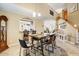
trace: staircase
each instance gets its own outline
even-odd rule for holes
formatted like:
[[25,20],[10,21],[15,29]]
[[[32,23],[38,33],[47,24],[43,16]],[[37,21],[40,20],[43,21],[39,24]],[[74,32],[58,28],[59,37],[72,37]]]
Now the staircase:
[[[77,34],[77,30],[79,30],[79,27],[74,26],[76,23],[69,19],[69,17],[67,9],[66,10],[62,10],[62,16],[58,17],[58,20],[60,20],[60,22],[61,24],[61,19],[65,20],[70,26],[71,27],[67,27],[66,30],[66,31],[64,30],[66,33],[68,32],[70,36],[71,35],[71,37],[74,37],[76,38],[74,41],[74,38],[73,39],[71,38],[72,40],[71,41],[75,43],[79,43],[79,39],[76,37],[78,37]],[[72,29],[67,29],[67,28],[71,28]],[[76,34],[72,34],[74,32]],[[57,28],[59,25],[58,23]],[[62,29],[61,28],[61,30],[62,30]],[[67,30],[68,30],[69,31],[67,31]],[[72,31],[71,32],[71,30],[72,30]],[[59,22],[59,21],[58,21],[58,22]]]
[[60,16],[60,18],[65,20],[67,22],[74,28],[78,30],[79,30],[79,29],[78,25],[77,27],[73,26],[76,24],[72,19],[71,21],[69,17],[72,16],[68,13],[67,8],[66,10],[62,10],[62,16]]

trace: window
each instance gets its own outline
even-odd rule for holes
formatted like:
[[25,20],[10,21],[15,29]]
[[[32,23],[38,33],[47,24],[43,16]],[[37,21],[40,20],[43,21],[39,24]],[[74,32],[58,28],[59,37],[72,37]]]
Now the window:
[[55,20],[47,20],[45,21],[44,22],[44,31],[47,32],[53,32],[53,31],[56,27],[56,25]]
[[24,30],[31,31],[33,29],[34,29],[33,21],[21,20],[20,19],[20,24],[19,29],[22,33]]

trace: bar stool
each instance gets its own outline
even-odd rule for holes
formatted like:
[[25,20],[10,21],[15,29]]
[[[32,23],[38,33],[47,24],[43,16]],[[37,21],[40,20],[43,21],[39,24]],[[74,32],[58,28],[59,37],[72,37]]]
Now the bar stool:
[[28,55],[27,52],[27,48],[30,48],[30,46],[27,46],[25,40],[20,40],[19,38],[20,47],[21,45],[20,49],[19,56],[21,56],[21,47],[26,49],[26,57]]

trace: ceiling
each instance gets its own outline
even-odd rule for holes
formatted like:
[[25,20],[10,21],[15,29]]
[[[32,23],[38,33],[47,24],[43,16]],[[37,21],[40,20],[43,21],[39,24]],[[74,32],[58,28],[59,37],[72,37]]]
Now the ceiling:
[[48,3],[48,5],[52,8],[58,13],[60,13],[61,12],[64,7],[65,9],[65,3]]
[[48,5],[52,8],[58,13],[60,13],[63,9],[67,8],[70,13],[74,10],[72,9],[76,9],[77,3],[49,3]]
[[[40,3],[36,4],[32,3],[27,4],[25,3],[19,3],[21,4],[17,3],[18,4],[10,3],[0,3],[0,10],[6,11],[19,14],[30,17],[33,17],[33,12],[37,11],[37,12],[41,10],[43,12],[40,14],[45,13],[43,14],[48,14],[46,10],[49,10],[47,6],[45,5],[47,5],[53,9],[58,13],[59,13],[63,10],[62,9],[66,7],[65,3],[51,3],[45,4],[41,3],[40,5]],[[54,19],[54,17],[50,17],[50,15],[42,15],[41,17],[37,17],[37,18],[44,19]],[[73,5],[68,4],[68,8],[72,8],[71,6]],[[35,10],[35,6],[36,8],[38,10]],[[75,20],[74,20],[75,22],[77,21]],[[30,6],[30,7],[29,8],[29,6]],[[69,6],[70,6],[71,7],[69,7]],[[28,8],[27,9],[27,7],[28,7]]]
[[[29,4],[21,4],[21,3],[19,4],[17,3],[16,5],[15,3],[0,3],[0,10],[7,11],[12,13],[17,13],[18,14],[24,15],[24,16],[31,17],[32,18],[33,17],[33,14],[36,10],[34,10],[36,6],[37,9],[39,9],[38,7],[39,6],[42,11],[42,8],[44,8],[45,9],[44,6],[42,6],[42,5],[44,5],[44,4],[33,4],[33,3],[30,4],[30,3]],[[51,19],[52,17],[49,16],[49,15],[43,15],[39,17],[35,17],[39,19]],[[46,13],[43,10],[44,14]],[[41,7],[40,6],[41,5]],[[41,7],[43,7],[41,8]],[[29,7],[30,6],[30,7]],[[46,10],[47,10],[47,9]],[[47,11],[46,11],[47,12]],[[42,14],[42,13],[41,14]]]
[[9,3],[0,3],[0,10],[5,11],[6,11],[19,14],[30,16],[32,16],[32,14],[30,14],[34,11],[20,7],[15,4]]
[[53,9],[58,10],[56,9],[64,8],[64,3],[48,3],[48,5],[50,5]]
[[[46,3],[36,3],[38,4],[30,3],[18,3],[14,4],[10,3],[0,3],[0,10],[2,10],[9,11],[9,12],[13,10],[13,12],[19,13],[20,13],[24,15],[25,15],[29,14],[27,15],[32,16],[31,12],[32,14],[34,11],[38,11],[36,10],[35,9],[35,8],[39,9],[43,9],[41,8],[45,9],[46,7],[42,5],[46,5]],[[65,4],[67,3],[48,3],[47,5],[53,9],[58,13],[62,11],[62,9],[66,7]],[[68,9],[73,7],[71,3],[71,6],[69,3],[68,8]],[[44,9],[44,11],[45,11],[45,10]],[[18,11],[19,12],[17,12],[17,11]]]
[[[41,19],[51,19],[54,18],[54,16],[53,17],[51,15],[48,15],[50,13],[48,11],[50,6],[52,9],[54,9],[57,13],[61,12],[62,8],[64,8],[64,3],[48,3],[48,4],[45,3],[38,3],[38,4],[34,4],[34,3],[0,3],[0,10],[3,10],[3,11],[8,11],[8,12],[17,13],[17,14],[25,15],[29,17],[33,17],[33,12],[35,12],[35,11],[37,12],[40,11],[41,9],[42,13],[41,12],[42,16],[41,17],[36,17]],[[35,7],[37,10],[35,10]],[[44,13],[45,15],[43,15]],[[49,7],[46,7],[49,6]],[[48,5],[46,6],[46,5]],[[48,12],[48,13],[47,12]]]

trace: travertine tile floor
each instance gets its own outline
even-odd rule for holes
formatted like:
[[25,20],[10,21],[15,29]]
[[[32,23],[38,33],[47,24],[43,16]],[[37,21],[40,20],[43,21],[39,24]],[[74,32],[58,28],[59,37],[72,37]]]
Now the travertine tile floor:
[[[51,52],[50,56],[68,56],[66,55],[71,56],[79,56],[79,48],[74,45],[68,44],[70,43],[59,41],[61,40],[56,40],[57,48],[56,46],[55,53],[53,55]],[[16,46],[13,46],[4,51],[5,52],[0,53],[0,56],[19,56],[19,54],[20,46],[18,45],[14,45]],[[45,55],[46,53],[48,57],[48,52],[45,51]],[[38,54],[36,55],[40,56],[42,55]],[[34,54],[31,55],[34,56]],[[23,50],[22,49],[22,51],[23,51]],[[23,55],[23,52],[22,53]]]
[[73,45],[68,42],[64,42],[60,40],[56,40],[57,45],[61,47],[66,51],[69,56],[79,56],[79,46],[78,45],[74,45],[73,43]]
[[20,50],[18,45],[10,47],[1,53],[0,52],[0,56],[15,56],[19,55],[19,50]]
[[[19,47],[20,48],[17,44],[16,46],[14,46],[6,50],[0,54],[0,56],[19,56],[19,49],[20,51]],[[54,53],[50,53],[50,55],[48,51],[44,49],[44,52],[45,56],[50,56],[48,55],[53,56],[62,56],[67,55],[65,51],[61,48],[60,47],[56,47],[54,50]],[[42,56],[39,52],[41,51],[37,51],[36,54],[36,56]],[[25,54],[22,52],[24,52],[22,48],[22,50],[21,53],[22,51],[21,55]],[[35,56],[35,54],[31,53],[31,56]],[[33,50],[32,52],[34,52]]]

